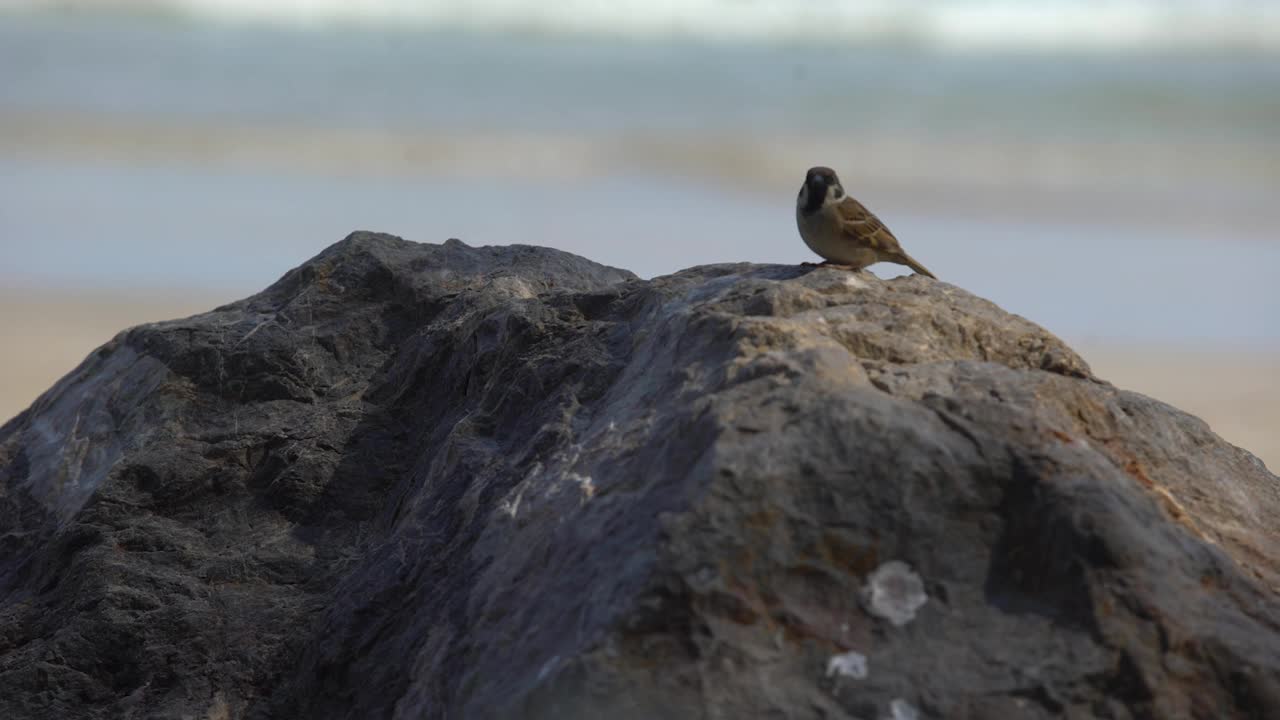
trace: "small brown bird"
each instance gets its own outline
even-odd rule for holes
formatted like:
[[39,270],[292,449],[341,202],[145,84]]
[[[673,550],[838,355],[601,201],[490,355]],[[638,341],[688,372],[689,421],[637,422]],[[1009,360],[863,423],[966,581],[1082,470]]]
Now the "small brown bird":
[[917,273],[936,279],[933,274],[904,251],[896,238],[876,216],[858,201],[846,194],[835,172],[828,167],[813,167],[808,172],[798,196],[796,214],[799,232],[806,245],[829,263],[859,270],[881,261],[905,265]]

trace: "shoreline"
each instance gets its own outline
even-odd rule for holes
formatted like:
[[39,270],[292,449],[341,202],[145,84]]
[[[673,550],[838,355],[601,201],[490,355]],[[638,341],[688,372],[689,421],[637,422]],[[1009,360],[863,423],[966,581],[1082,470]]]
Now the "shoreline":
[[[1062,141],[1051,142],[959,136],[913,136],[876,133],[807,137],[736,133],[651,135],[637,132],[581,133],[507,129],[482,132],[454,127],[405,128],[307,127],[269,122],[225,125],[175,119],[160,121],[122,117],[0,112],[0,149],[16,162],[133,167],[146,166],[360,179],[500,178],[505,181],[596,180],[613,177],[674,179],[762,197],[792,197],[797,183],[797,167],[808,161],[839,166],[846,184],[874,190],[885,206],[953,218],[1062,223],[1081,222],[1083,208],[1090,223],[1147,229],[1187,236],[1224,236],[1259,242],[1275,242],[1280,213],[1270,191],[1280,186],[1280,143],[1257,141],[1166,140],[1158,142]],[[1194,178],[1188,179],[1184,168],[1196,167]]]

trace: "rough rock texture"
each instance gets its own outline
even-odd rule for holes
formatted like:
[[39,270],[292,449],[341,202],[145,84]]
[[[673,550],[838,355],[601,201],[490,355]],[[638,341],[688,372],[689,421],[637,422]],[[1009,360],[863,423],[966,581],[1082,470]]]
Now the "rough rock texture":
[[359,232],[325,251],[259,295],[192,318],[123,331],[0,431],[0,717],[12,718],[1277,718],[1280,710],[1280,480],[1191,415],[1100,381],[1068,347],[1041,328],[943,282],[786,266],[727,265],[696,268],[650,281],[547,248],[425,245]]

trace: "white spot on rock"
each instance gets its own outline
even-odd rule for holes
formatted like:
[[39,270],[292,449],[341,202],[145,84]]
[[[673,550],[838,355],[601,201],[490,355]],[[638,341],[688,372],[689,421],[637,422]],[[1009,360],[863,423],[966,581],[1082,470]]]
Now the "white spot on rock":
[[919,720],[919,711],[903,699],[897,698],[891,701],[890,706],[890,714],[888,720]]
[[524,281],[518,278],[510,276],[501,276],[490,281],[491,288],[510,295],[520,299],[531,299],[537,296]]
[[900,561],[890,561],[883,564],[869,576],[867,585],[864,589],[863,594],[870,613],[889,621],[895,626],[901,626],[913,620],[917,612],[927,601],[923,581],[907,564]]
[[845,286],[853,288],[856,290],[863,290],[864,287],[869,287],[866,280],[858,276],[859,274],[850,270],[846,270],[845,275]]
[[850,651],[845,653],[833,656],[829,659],[826,670],[826,676],[831,677],[839,675],[859,679],[865,679],[868,675],[867,660],[865,656],[855,651]]

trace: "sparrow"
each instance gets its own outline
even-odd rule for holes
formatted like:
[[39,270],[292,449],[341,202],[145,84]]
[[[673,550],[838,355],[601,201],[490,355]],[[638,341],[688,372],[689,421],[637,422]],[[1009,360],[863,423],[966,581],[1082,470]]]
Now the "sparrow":
[[935,279],[933,274],[904,251],[896,238],[876,216],[858,201],[846,194],[835,172],[829,168],[820,166],[809,169],[797,199],[796,218],[799,232],[807,247],[826,260],[826,264],[833,264],[859,270],[881,261],[905,265],[917,273]]

